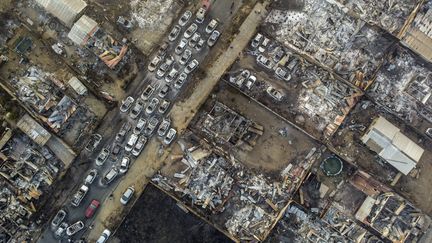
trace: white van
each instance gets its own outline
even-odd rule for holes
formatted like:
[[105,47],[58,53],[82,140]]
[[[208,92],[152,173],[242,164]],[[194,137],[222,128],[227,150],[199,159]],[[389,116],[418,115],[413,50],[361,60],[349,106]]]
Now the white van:
[[138,135],[136,134],[132,134],[129,138],[129,139],[125,147],[125,151],[130,152],[132,150],[136,143],[138,139]]

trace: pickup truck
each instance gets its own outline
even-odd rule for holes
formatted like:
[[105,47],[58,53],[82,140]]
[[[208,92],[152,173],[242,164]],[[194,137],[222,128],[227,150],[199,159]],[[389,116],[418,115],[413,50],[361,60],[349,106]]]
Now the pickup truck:
[[77,207],[79,206],[82,200],[85,196],[87,193],[89,189],[89,187],[85,185],[82,185],[78,191],[74,194],[71,204],[73,205],[71,206]]

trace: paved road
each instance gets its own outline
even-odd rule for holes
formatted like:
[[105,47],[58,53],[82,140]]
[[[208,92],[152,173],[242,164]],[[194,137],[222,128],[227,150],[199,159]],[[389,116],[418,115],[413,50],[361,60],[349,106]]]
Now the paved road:
[[[198,82],[195,87],[194,91],[188,99],[176,103],[170,113],[173,120],[174,127],[181,132],[185,130],[200,106],[204,102],[227,68],[233,63],[244,48],[248,44],[256,29],[265,15],[265,10],[263,5],[257,4],[241,27],[240,32],[231,44],[232,48],[227,49],[211,66],[213,67],[208,69],[206,77]],[[125,208],[120,205],[118,201],[123,191],[130,185],[134,185],[136,189],[136,199],[141,194],[149,179],[161,166],[169,154],[169,149],[165,150],[162,155],[158,153],[160,144],[153,139],[148,145],[145,151],[132,166],[127,178],[121,181],[117,188],[113,193],[113,200],[106,200],[96,219],[93,230],[89,233],[88,238],[91,241],[99,237],[104,228],[108,228],[113,230],[113,227],[117,227],[120,222],[132,205]]]
[[[64,207],[68,213],[67,222],[70,224],[80,220],[84,222],[86,227],[82,231],[70,238],[76,240],[82,237],[93,223],[93,219],[85,220],[84,215],[87,207],[94,198],[104,203],[99,211],[104,210],[106,201],[119,205],[119,196],[110,197],[114,189],[120,195],[129,184],[126,187],[116,190],[119,184],[124,178],[119,177],[109,185],[103,185],[100,180],[113,166],[118,167],[122,157],[125,156],[132,158],[132,166],[127,174],[127,177],[138,178],[134,175],[128,175],[132,172],[141,173],[140,166],[136,166],[131,155],[122,150],[119,155],[115,157],[111,155],[103,166],[99,167],[94,164],[95,158],[101,149],[108,146],[113,147],[114,139],[121,126],[126,122],[130,123],[133,128],[136,124],[137,119],[130,118],[129,113],[120,113],[118,108],[109,112],[98,131],[104,138],[96,150],[92,153],[88,153],[89,163],[92,163],[89,169],[97,169],[98,173],[98,177],[90,187],[89,193],[85,197],[78,208],[75,208],[70,205],[70,199]],[[142,70],[137,77],[129,87],[127,94],[133,97],[137,100],[141,95],[144,89],[150,84],[157,88],[151,97],[157,97],[159,90],[166,82],[163,78],[161,79],[156,78],[155,72],[147,72],[147,70]],[[173,42],[169,42],[168,55],[172,55],[175,60],[174,67],[178,70],[182,71],[185,66],[179,64],[180,56],[175,54],[174,50],[177,44],[183,36],[183,33],[190,24],[192,24],[194,17],[192,17],[190,21],[183,27],[177,39]],[[201,63],[209,52],[210,47],[205,43],[202,49],[199,51],[192,47],[186,47],[193,51],[190,61],[195,58]],[[180,92],[184,91],[186,83],[179,89],[173,89],[173,81],[170,84],[170,93],[164,98],[174,103]],[[38,242],[58,242],[59,240],[54,238],[53,232],[47,228]],[[209,35],[204,30],[211,18],[207,18],[201,25],[200,23],[197,32],[200,33],[202,38],[206,41]],[[160,143],[155,147],[154,137],[153,142],[148,144],[144,151],[157,151],[160,149]],[[156,116],[160,122],[163,116],[156,111],[150,116]],[[148,120],[150,118],[143,110],[141,117]],[[132,132],[129,132],[121,146],[124,147],[128,137]],[[138,159],[143,160],[147,157],[145,152]],[[88,172],[78,176],[84,179]],[[74,194],[81,185],[80,183],[73,192]],[[66,236],[61,241],[67,242]],[[148,100],[143,107],[148,106]]]

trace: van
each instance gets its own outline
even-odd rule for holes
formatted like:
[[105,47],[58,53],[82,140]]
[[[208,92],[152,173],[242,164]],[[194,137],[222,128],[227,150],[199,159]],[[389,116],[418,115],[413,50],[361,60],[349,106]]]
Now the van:
[[132,134],[129,138],[129,139],[125,147],[125,151],[130,152],[136,143],[138,139],[138,135],[136,134]]

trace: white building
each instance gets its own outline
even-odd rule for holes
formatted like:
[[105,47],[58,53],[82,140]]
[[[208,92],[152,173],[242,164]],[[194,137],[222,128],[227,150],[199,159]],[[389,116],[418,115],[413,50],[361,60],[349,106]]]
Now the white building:
[[405,175],[407,175],[414,167],[415,169],[417,163],[420,159],[424,151],[424,149],[419,146],[399,131],[401,130],[395,126],[384,118],[379,116],[371,125],[361,139],[370,149],[374,151],[383,159]]

